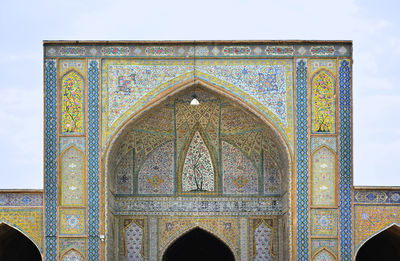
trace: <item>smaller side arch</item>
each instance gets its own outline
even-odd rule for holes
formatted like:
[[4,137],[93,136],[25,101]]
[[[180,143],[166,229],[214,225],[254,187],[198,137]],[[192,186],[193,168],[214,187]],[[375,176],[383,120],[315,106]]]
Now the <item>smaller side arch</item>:
[[27,260],[38,261],[42,260],[41,249],[33,239],[23,231],[17,227],[4,221],[0,221],[0,260]]
[[375,255],[377,260],[400,260],[400,224],[396,223],[393,223],[378,231],[369,237],[364,240],[355,251],[355,260],[360,261],[375,260]]

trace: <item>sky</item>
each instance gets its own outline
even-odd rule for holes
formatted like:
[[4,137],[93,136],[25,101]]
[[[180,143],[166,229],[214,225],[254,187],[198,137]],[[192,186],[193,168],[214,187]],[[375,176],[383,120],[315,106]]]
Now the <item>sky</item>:
[[397,67],[400,56],[400,1],[344,0],[327,1],[319,0],[296,1],[292,0],[211,0],[191,1],[163,0],[159,1],[111,0],[64,0],[8,1],[2,0],[0,7],[0,114],[0,189],[19,189],[26,188],[39,189],[43,187],[43,40],[290,40],[294,39],[315,40],[353,40],[353,94],[354,184],[373,186],[400,186],[400,172],[397,164],[400,160],[400,74]]

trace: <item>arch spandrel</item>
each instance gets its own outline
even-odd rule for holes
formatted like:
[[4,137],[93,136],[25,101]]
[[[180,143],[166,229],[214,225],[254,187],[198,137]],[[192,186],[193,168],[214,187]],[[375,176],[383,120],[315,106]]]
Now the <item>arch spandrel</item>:
[[9,226],[17,230],[23,234],[33,242],[41,253],[43,249],[43,214],[42,210],[27,209],[25,210],[8,210],[0,212],[0,225],[4,224]]
[[[103,89],[102,93],[103,107],[102,125],[103,129],[103,147],[108,146],[114,135],[133,118],[137,116],[137,113],[150,107],[159,102],[164,98],[197,83],[201,83],[211,89],[238,101],[255,113],[263,117],[283,135],[289,146],[293,148],[293,105],[292,60],[242,60],[216,61],[196,60],[195,72],[193,61],[186,60],[182,61],[108,60],[103,63]],[[116,73],[117,69],[121,72],[121,68],[130,68],[130,74],[120,75]],[[235,75],[224,75],[225,69],[236,72]]]

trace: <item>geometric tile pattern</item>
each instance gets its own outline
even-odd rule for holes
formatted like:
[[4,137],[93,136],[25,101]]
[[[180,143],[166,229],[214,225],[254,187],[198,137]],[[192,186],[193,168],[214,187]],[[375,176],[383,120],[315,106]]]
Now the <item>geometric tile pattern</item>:
[[387,228],[392,224],[396,224],[400,227],[400,215],[398,206],[364,206],[355,205],[355,218],[354,222],[355,226],[355,245],[354,249],[357,250],[359,246],[369,239],[372,236],[382,231]]
[[340,260],[345,261],[352,261],[352,180],[352,121],[351,116],[352,112],[351,99],[352,95],[351,88],[351,75],[350,60],[341,60],[339,69],[340,107],[339,105],[340,137],[340,186],[339,190],[340,200],[340,238],[341,240],[340,244],[341,248]]
[[312,235],[321,236],[337,236],[338,223],[336,222],[338,221],[337,214],[337,209],[311,209],[311,233]]
[[263,162],[263,177],[264,183],[263,185],[264,187],[263,191],[264,195],[279,195],[281,192],[281,176],[279,168],[273,161],[266,153],[264,153]]
[[308,116],[307,109],[308,105],[307,82],[307,60],[303,59],[298,59],[296,62],[296,105],[297,117],[296,121],[297,127],[297,137],[297,214],[297,256],[299,261],[309,261],[309,256],[308,221],[308,174],[309,170],[308,155]]
[[400,191],[398,190],[387,190],[389,191],[381,190],[355,190],[354,193],[354,203],[359,204],[400,204]]
[[42,192],[36,193],[2,193],[0,191],[0,206],[43,206],[43,194]]
[[292,56],[296,57],[303,56],[311,57],[332,56],[351,56],[352,52],[351,47],[348,43],[335,43],[330,46],[314,46],[308,43],[298,43],[291,45],[276,45],[276,43],[266,44],[252,44],[248,46],[238,46],[234,43],[230,45],[221,43],[201,44],[194,46],[191,44],[186,46],[179,44],[173,44],[166,46],[149,46],[144,44],[136,43],[127,43],[127,46],[121,46],[105,47],[101,45],[93,45],[83,44],[78,47],[72,46],[55,46],[53,45],[45,47],[45,57],[53,57],[57,56],[66,57],[79,57],[84,56],[102,58],[123,56],[128,57],[167,57],[193,58],[194,54],[197,57],[210,57],[241,56],[246,53],[246,57],[285,57]]
[[4,223],[22,232],[26,236],[33,241],[41,252],[43,248],[43,212],[41,208],[37,208],[35,209],[0,209],[0,224]]
[[164,194],[170,195],[174,193],[174,182],[175,178],[174,173],[174,141],[169,141],[160,146],[153,151],[146,159],[140,169],[138,173],[138,193],[143,195],[148,194]]
[[99,260],[99,237],[100,215],[100,196],[99,192],[100,182],[99,176],[100,172],[100,163],[99,159],[100,155],[100,119],[99,115],[100,107],[100,89],[99,60],[89,60],[88,79],[88,175],[89,179],[88,182],[88,202],[89,206],[88,213],[88,243],[90,247],[88,249],[88,260],[95,261]]
[[232,194],[258,194],[258,190],[259,184],[258,185],[259,174],[256,168],[250,160],[239,149],[228,143],[222,140],[222,151],[223,159],[222,157],[223,175],[223,195]]
[[84,235],[86,232],[86,218],[85,209],[60,209],[60,235]]
[[57,260],[57,237],[56,239],[57,231],[57,194],[58,196],[57,187],[57,121],[53,119],[57,119],[57,102],[58,98],[57,93],[57,77],[56,60],[46,60],[45,63],[45,167],[44,165],[45,171],[45,206],[46,226],[45,230],[46,242],[46,251],[45,256],[46,260]]
[[135,169],[134,162],[135,157],[134,152],[136,150],[131,150],[123,156],[122,157],[118,163],[115,170],[116,186],[116,193],[119,195],[133,195],[133,190],[134,192],[133,186],[134,186],[133,182],[134,178],[134,167]]

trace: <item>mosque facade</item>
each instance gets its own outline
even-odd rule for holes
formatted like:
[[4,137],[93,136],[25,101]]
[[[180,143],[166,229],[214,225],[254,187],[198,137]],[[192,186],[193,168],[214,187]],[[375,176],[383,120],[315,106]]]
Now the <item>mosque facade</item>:
[[[201,257],[200,244],[216,241],[205,254],[230,256],[228,260],[295,260],[304,261],[365,260],[374,255],[381,257],[400,257],[400,187],[353,187],[352,85],[352,41],[44,41],[44,190],[0,190],[0,258],[12,256],[11,252],[37,252],[37,260],[94,260],[172,260],[188,249]],[[225,260],[205,256],[203,260]]]

